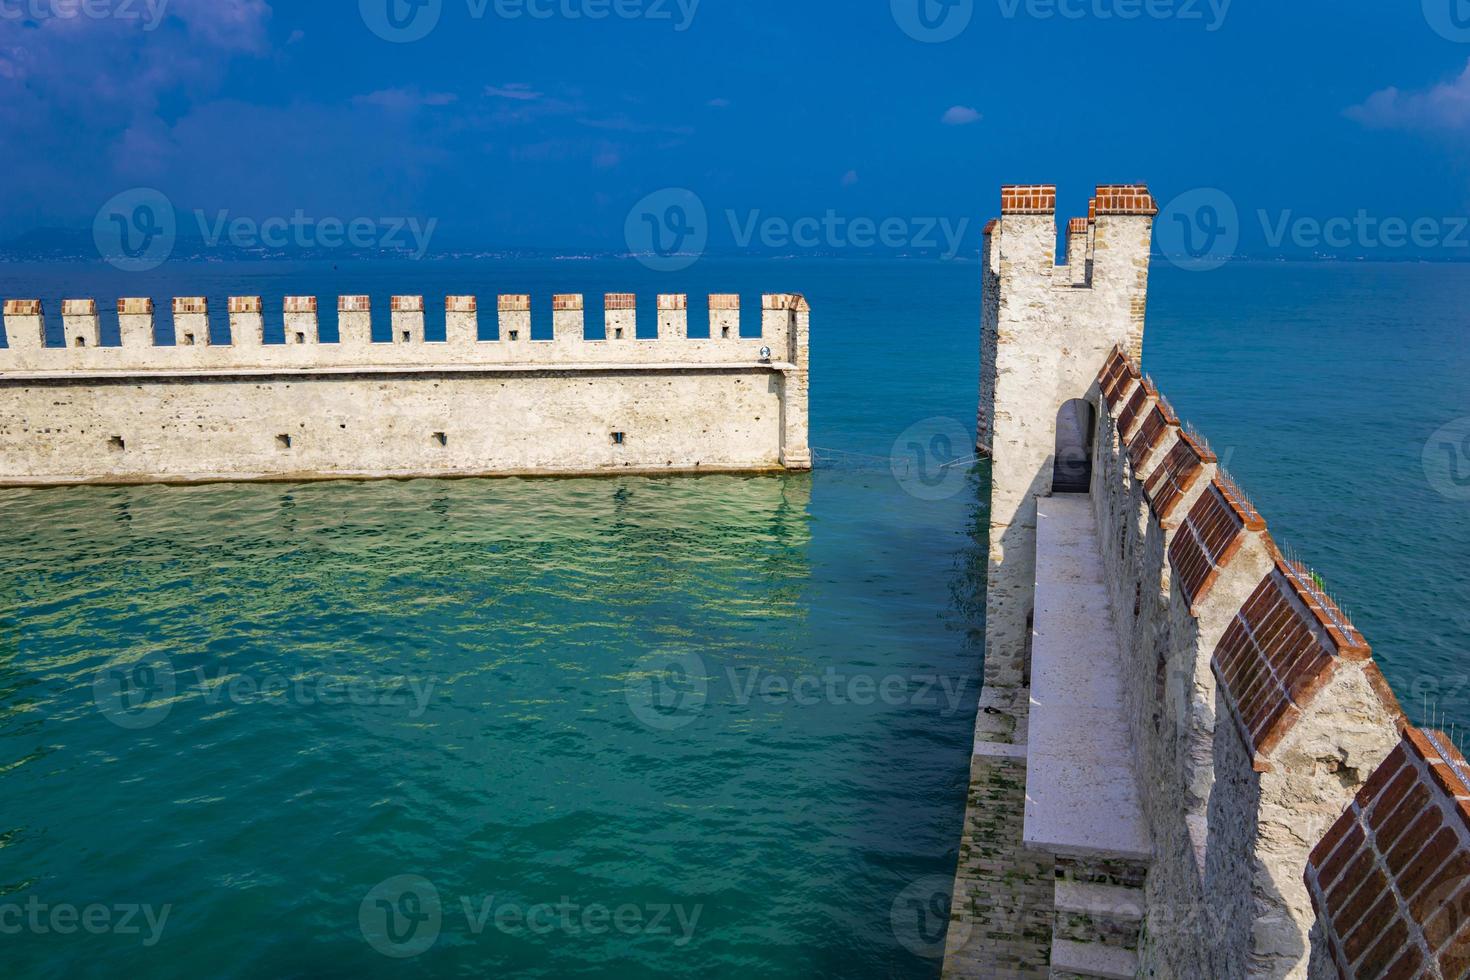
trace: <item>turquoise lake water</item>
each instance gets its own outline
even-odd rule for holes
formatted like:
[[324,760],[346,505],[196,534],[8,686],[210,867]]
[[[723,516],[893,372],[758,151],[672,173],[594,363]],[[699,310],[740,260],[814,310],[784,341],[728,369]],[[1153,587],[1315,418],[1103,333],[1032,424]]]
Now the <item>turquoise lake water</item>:
[[[371,292],[379,310],[391,293],[532,292],[543,311],[553,291],[678,291],[802,291],[814,305],[811,476],[0,490],[0,922],[7,975],[192,976],[619,976],[936,977],[941,900],[955,863],[981,670],[986,472],[965,462],[977,399],[978,268],[972,263],[705,261],[680,276],[657,276],[629,263],[198,265],[133,276],[86,266],[0,266],[0,296],[142,296],[260,294]],[[1469,274],[1457,266],[1240,266],[1203,274],[1155,270],[1146,367],[1231,466],[1281,539],[1314,565],[1351,611],[1414,717],[1429,703],[1463,726],[1470,721],[1469,444]]]

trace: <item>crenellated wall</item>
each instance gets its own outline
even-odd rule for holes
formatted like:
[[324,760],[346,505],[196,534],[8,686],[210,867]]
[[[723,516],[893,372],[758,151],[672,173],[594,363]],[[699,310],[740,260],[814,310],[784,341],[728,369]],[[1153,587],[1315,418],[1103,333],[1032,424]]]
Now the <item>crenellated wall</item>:
[[1125,698],[1155,855],[1146,884],[1147,940],[1140,949],[1140,967],[1159,976],[1262,977],[1306,976],[1314,911],[1302,878],[1310,851],[1399,739],[1404,717],[1362,638],[1307,567],[1282,555],[1262,519],[1199,437],[1182,428],[1171,406],[1120,348],[1109,358],[1097,380],[1092,499],[1126,667]]
[[1470,765],[1446,732],[1408,728],[1399,745],[1356,795],[1351,805],[1314,849],[1304,877],[1320,919],[1312,933],[1311,977],[1316,980],[1341,977],[1404,980],[1421,977],[1454,980],[1470,975]]
[[[1364,639],[1310,568],[1277,547],[1266,521],[1140,367],[1153,201],[1142,185],[1099,186],[1088,217],[1066,223],[1066,263],[1056,263],[1055,189],[1049,184],[1004,187],[1001,218],[985,228],[979,447],[993,459],[985,676],[972,779],[987,772],[986,753],[1027,759],[1025,822],[1006,831],[1042,850],[1102,846],[1075,828],[1134,826],[1140,806],[1149,859],[1124,869],[1092,857],[1067,866],[1058,855],[1052,901],[1052,924],[1049,975],[1171,978],[1470,977],[1470,768],[1444,735],[1412,730]],[[991,929],[1032,869],[1019,859],[992,875],[957,880],[956,902],[974,929]],[[1118,782],[1110,750],[1089,746],[1058,754],[1055,734],[1064,697],[1095,712],[1089,733],[1111,748],[1114,730],[1125,731],[1131,773]],[[1015,957],[956,939],[950,945],[946,976],[988,975],[1016,967]],[[1096,566],[1067,533],[1096,534]],[[1082,810],[1057,787],[1091,787]],[[1038,543],[1037,512],[1044,505],[1049,539]],[[1081,696],[1058,679],[1090,677]],[[1085,507],[1046,498],[1084,493]],[[1034,936],[997,936],[1034,950]],[[1115,632],[1117,644],[1088,641]],[[1032,685],[1032,652],[1042,672]]]
[[[659,296],[657,337],[639,338],[635,296],[609,293],[605,298],[606,339],[587,339],[582,295],[555,296],[552,339],[532,338],[530,296],[501,295],[495,307],[495,339],[481,340],[479,301],[473,296],[445,297],[445,340],[427,341],[424,296],[392,297],[387,342],[372,342],[372,307],[367,296],[340,296],[336,305],[337,341],[325,341],[316,296],[286,297],[279,315],[284,343],[267,343],[266,315],[260,297],[228,298],[228,338],[210,332],[208,300],[199,296],[174,299],[168,320],[157,317],[151,298],[118,300],[119,346],[104,346],[96,301],[67,299],[60,310],[63,347],[46,345],[46,312],[36,300],[8,300],[4,307],[5,347],[0,349],[0,385],[7,407],[0,419],[0,485],[125,482],[791,469],[810,469],[807,427],[810,309],[800,295],[763,296],[760,338],[739,335],[739,296],[710,297],[711,339],[689,338],[687,296]],[[171,336],[172,343],[155,344],[155,331]]]

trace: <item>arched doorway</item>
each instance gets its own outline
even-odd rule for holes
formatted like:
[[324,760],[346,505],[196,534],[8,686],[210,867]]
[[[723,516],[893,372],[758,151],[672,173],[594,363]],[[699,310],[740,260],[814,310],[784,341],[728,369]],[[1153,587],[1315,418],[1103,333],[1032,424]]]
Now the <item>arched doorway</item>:
[[1092,471],[1092,446],[1095,421],[1095,409],[1087,399],[1073,399],[1063,404],[1057,415],[1052,493],[1089,493]]

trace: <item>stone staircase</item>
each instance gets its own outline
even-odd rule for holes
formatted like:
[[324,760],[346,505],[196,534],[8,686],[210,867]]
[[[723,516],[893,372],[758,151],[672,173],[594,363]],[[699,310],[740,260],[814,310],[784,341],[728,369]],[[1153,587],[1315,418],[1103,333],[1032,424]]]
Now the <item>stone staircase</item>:
[[1138,973],[1137,953],[1143,921],[1144,897],[1142,889],[1131,884],[1119,884],[1117,876],[1105,873],[1059,868],[1055,889],[1052,934],[1050,977],[1065,980],[1076,978],[1107,978],[1111,980],[1132,980]]

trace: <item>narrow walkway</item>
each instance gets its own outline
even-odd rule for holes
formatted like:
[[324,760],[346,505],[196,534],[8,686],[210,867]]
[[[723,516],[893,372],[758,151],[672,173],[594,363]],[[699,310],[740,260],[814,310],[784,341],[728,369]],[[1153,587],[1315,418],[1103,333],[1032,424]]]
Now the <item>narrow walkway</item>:
[[[1065,495],[1038,499],[1037,561],[1031,658],[1031,688],[987,688],[982,692],[943,972],[944,978],[1047,978],[1055,967],[1067,976],[1129,976],[1131,970],[1112,961],[1136,963],[1132,949],[1091,942],[1088,930],[1096,925],[1086,910],[1064,909],[1066,923],[1082,927],[1083,943],[1067,930],[1055,937],[1058,860],[1146,862],[1150,853],[1122,700],[1122,665],[1089,496]],[[1095,883],[1067,881],[1070,891],[1097,890]]]
[[1131,733],[1125,713],[1123,667],[1090,499],[1086,494],[1038,498],[1037,551],[1030,710],[1029,714],[1024,845],[1060,857],[1147,862],[1152,853],[1136,776]]

